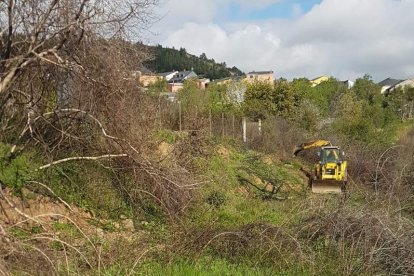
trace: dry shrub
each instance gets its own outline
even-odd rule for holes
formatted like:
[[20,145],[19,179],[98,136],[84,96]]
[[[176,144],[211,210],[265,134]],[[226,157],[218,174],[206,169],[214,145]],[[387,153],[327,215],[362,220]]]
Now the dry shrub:
[[411,195],[414,191],[414,152],[414,130],[412,130],[403,137],[400,141],[401,148],[400,146],[397,152],[399,161],[400,175],[402,179],[402,184],[411,191]]
[[247,261],[245,260],[253,261],[255,264],[288,267],[293,265],[297,262],[309,262],[304,249],[296,238],[291,235],[286,229],[263,223],[255,223],[242,226],[238,228],[225,230],[221,229],[217,229],[212,226],[202,228],[190,229],[184,232],[179,233],[177,238],[178,242],[172,245],[172,250],[176,256],[186,256],[194,260],[194,256],[198,257],[207,252],[216,256],[227,259],[234,262]]
[[263,121],[262,126],[262,134],[254,140],[251,144],[251,148],[267,153],[278,153],[281,158],[290,158],[296,145],[302,144],[305,140],[303,135],[303,131],[301,131],[295,127],[290,123],[284,119],[279,117],[277,118],[269,118]]
[[392,217],[386,214],[373,214],[368,211],[363,211],[355,212],[343,209],[339,209],[338,211],[325,213],[315,214],[307,219],[306,225],[301,231],[302,238],[312,243],[319,241],[324,242],[324,246],[331,252],[332,256],[338,256],[341,261],[341,268],[345,274],[356,274],[371,271],[378,273],[385,271],[392,275],[410,275],[414,273],[414,243],[412,225],[403,220],[398,217]]
[[377,152],[375,152],[367,146],[365,145],[354,143],[351,144],[349,141],[341,141],[340,144],[345,153],[345,157],[349,164],[348,169],[348,174],[351,180],[357,183],[361,183],[371,185],[373,184],[375,176],[376,166]]
[[195,180],[193,176],[185,170],[179,167],[164,167],[160,165],[149,163],[145,163],[138,165],[135,163],[127,160],[121,165],[128,168],[128,162],[133,169],[132,181],[119,181],[118,184],[128,193],[129,202],[135,208],[137,219],[154,218],[162,218],[165,213],[173,224],[189,205],[193,197]]
[[[167,166],[152,159],[157,148],[153,133],[158,129],[158,99],[144,93],[138,86],[138,82],[129,73],[138,67],[147,55],[139,47],[121,40],[106,40],[91,36],[79,45],[77,51],[73,51],[73,57],[83,65],[81,71],[59,71],[67,77],[64,83],[65,89],[58,87],[50,93],[59,99],[47,97],[42,91],[45,89],[34,90],[33,94],[37,100],[30,109],[25,104],[19,112],[23,125],[13,127],[22,129],[27,122],[27,130],[20,137],[13,139],[17,146],[30,147],[39,153],[42,157],[50,162],[71,157],[87,157],[124,154],[128,156],[123,159],[110,162],[101,162],[105,166],[116,168],[119,174],[123,174],[122,180],[129,178],[132,184],[116,184],[130,203],[137,209],[141,208],[140,202],[151,201],[169,216],[174,217],[188,205],[190,190],[189,185],[193,184],[191,176],[180,166]],[[27,71],[28,76],[42,77],[44,73]],[[60,99],[63,93],[65,99]],[[54,75],[49,76],[53,81]]]
[[[4,244],[0,243],[0,253],[2,257],[3,266],[0,262],[0,272],[7,272],[5,271],[13,272],[26,273],[32,275],[55,275],[56,272],[54,263],[53,266],[47,258],[51,258],[40,254],[39,249],[45,254],[49,256],[53,256],[57,257],[57,252],[55,252],[49,248],[48,248],[46,244],[40,242],[33,246],[29,245],[26,246],[22,244],[16,242]],[[61,255],[62,261],[65,256]]]
[[414,132],[411,131],[402,137],[396,144],[385,147],[379,148],[355,143],[351,144],[344,142],[344,149],[347,154],[346,157],[349,162],[349,175],[352,181],[360,185],[364,185],[371,188],[377,197],[390,200],[399,205],[402,204],[408,207],[409,203],[412,199],[414,189],[412,184],[414,179],[413,175],[414,167],[413,159],[414,155]]

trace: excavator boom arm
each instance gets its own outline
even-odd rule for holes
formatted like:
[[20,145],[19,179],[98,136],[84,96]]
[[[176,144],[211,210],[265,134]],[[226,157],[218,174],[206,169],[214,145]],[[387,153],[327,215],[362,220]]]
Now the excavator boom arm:
[[331,146],[332,145],[330,141],[324,140],[315,140],[315,141],[304,143],[296,147],[294,151],[294,156],[297,156],[301,151],[317,147]]

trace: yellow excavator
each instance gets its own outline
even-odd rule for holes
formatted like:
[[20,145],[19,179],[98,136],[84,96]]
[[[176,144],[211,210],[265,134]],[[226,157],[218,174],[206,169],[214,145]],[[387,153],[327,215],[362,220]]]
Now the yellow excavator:
[[314,175],[302,169],[309,178],[309,185],[311,188],[313,193],[323,194],[330,193],[341,193],[346,191],[347,179],[347,162],[344,158],[345,156],[343,151],[337,146],[333,146],[330,141],[324,140],[318,140],[302,144],[296,147],[294,151],[295,158],[300,152],[314,148],[321,148],[318,153],[319,161],[314,167]]

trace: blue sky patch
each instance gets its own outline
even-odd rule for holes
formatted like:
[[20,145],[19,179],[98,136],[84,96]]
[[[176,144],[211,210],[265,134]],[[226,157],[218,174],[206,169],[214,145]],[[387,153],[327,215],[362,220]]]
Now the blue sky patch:
[[283,0],[278,3],[272,4],[264,8],[253,8],[247,9],[241,7],[235,3],[230,4],[226,11],[225,15],[219,20],[221,21],[242,22],[247,21],[251,21],[273,19],[287,19],[295,17],[295,6],[300,7],[301,11],[305,13],[312,9],[313,6],[320,3],[322,0]]

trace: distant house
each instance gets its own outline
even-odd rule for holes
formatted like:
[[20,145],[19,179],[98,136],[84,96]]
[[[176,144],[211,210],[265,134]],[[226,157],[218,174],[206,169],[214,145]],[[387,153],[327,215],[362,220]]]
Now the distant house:
[[329,80],[331,78],[328,76],[323,75],[325,76],[320,76],[314,79],[313,79],[310,81],[312,85],[312,87],[314,87],[320,84]]
[[200,78],[197,80],[197,84],[199,88],[203,90],[207,89],[210,83],[210,79],[206,78]]
[[209,79],[203,78],[199,78],[197,74],[195,72],[191,71],[176,71],[174,72],[168,72],[159,74],[159,76],[161,76],[167,80],[168,82],[168,91],[171,93],[176,93],[182,89],[183,88],[183,84],[186,80],[193,79],[197,80],[197,84],[199,88],[203,89],[207,88],[210,81]]
[[399,88],[403,88],[403,89],[407,87],[414,87],[414,78],[410,79],[408,79],[403,81],[399,83],[395,86],[395,89]]
[[381,94],[386,94],[397,88],[397,84],[398,85],[405,81],[404,80],[388,78],[378,83],[379,86],[381,86]]
[[246,76],[246,81],[251,83],[252,82],[257,81],[261,81],[268,82],[272,84],[273,84],[275,79],[274,76],[274,72],[272,71],[261,71],[255,72],[257,71],[251,71],[253,72],[249,72]]
[[168,82],[178,73],[180,72],[176,71],[170,71],[172,72],[167,72],[158,74],[158,75],[168,81],[166,82]]
[[345,81],[339,81],[339,85],[348,89],[351,89],[355,84],[354,82],[347,80]]
[[177,82],[179,83],[168,83],[168,91],[171,93],[177,93],[181,90],[182,90],[184,86],[183,83]]
[[193,78],[198,78],[197,74],[195,72],[191,71],[180,71],[182,72],[177,72],[169,81],[169,83],[182,83],[186,80]]

